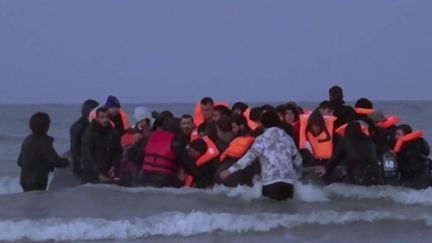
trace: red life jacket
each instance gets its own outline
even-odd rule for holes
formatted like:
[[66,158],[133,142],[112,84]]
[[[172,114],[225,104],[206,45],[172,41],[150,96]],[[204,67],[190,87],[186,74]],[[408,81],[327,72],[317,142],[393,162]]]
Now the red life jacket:
[[407,134],[402,137],[398,139],[393,150],[395,153],[399,153],[401,150],[403,146],[406,142],[412,141],[420,138],[423,136],[423,132],[419,130],[417,130],[412,132],[408,134]]
[[126,132],[121,138],[121,142],[122,148],[124,148],[128,146],[133,144],[133,140],[134,134],[130,132]]
[[156,131],[151,133],[149,137],[146,145],[144,149],[144,155],[142,171],[145,172],[157,172],[159,173],[176,175],[177,177],[180,168],[179,164],[175,160],[175,155],[171,148],[174,137],[172,133],[164,131]]

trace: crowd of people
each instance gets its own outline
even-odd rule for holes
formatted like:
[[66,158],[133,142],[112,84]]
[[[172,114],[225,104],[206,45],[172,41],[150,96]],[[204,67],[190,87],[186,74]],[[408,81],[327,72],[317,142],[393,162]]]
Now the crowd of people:
[[[136,124],[130,126],[127,115],[116,97],[110,95],[103,106],[93,100],[84,101],[81,117],[70,128],[71,150],[71,160],[74,173],[84,183],[110,183],[124,186],[183,187],[210,188],[216,184],[232,187],[243,185],[251,186],[258,181],[262,184],[262,195],[275,200],[283,200],[293,197],[295,182],[322,184],[341,182],[362,185],[394,184],[416,188],[429,187],[429,146],[418,129],[414,131],[408,124],[399,125],[400,119],[395,115],[385,115],[374,107],[370,99],[360,98],[353,107],[345,103],[342,87],[334,86],[329,91],[329,100],[321,102],[316,109],[309,111],[292,102],[275,106],[267,105],[251,107],[241,101],[231,106],[207,97],[198,102],[192,115],[186,114],[177,119],[171,111],[153,112],[144,107],[135,108],[133,116]],[[67,160],[59,157],[52,146],[53,139],[47,135],[50,121],[46,113],[37,113],[30,120],[31,135],[24,141],[18,163],[22,167],[21,182],[24,191],[46,190],[48,173],[55,168],[68,166]]]

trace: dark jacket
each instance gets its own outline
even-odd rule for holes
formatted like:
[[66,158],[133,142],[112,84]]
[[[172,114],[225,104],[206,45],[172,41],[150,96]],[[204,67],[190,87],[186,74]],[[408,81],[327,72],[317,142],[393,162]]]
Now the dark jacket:
[[20,182],[24,190],[24,191],[37,190],[45,190],[47,186],[49,172],[52,171],[57,167],[67,167],[69,163],[67,159],[59,157],[53,146],[54,139],[46,135],[30,135],[24,140],[18,160],[18,164],[21,168],[21,175]]
[[83,182],[98,182],[99,175],[104,174],[106,175],[112,166],[118,166],[121,159],[122,151],[120,141],[120,137],[116,131],[110,127],[102,127],[95,121],[93,121],[84,133],[82,138],[81,163],[84,171],[83,178]]
[[334,115],[337,119],[334,123],[334,129],[336,129],[341,126],[354,119],[355,113],[355,111],[353,107],[345,105],[345,101],[337,101],[333,100],[335,101],[330,101],[331,104],[334,109],[335,110]]
[[348,178],[351,183],[358,184],[372,184],[379,183],[381,179],[381,171],[376,152],[376,147],[373,141],[369,138],[357,139],[352,139],[342,138],[340,141],[326,167],[327,175],[331,175],[334,169],[339,165],[343,163],[347,166]]
[[118,116],[110,117],[110,119],[113,123],[116,130],[117,130],[118,134],[122,135],[126,132],[125,125],[123,122],[121,114],[116,115]]
[[82,137],[86,129],[89,125],[89,115],[92,110],[97,107],[98,103],[92,100],[88,100],[83,104],[81,112],[81,117],[76,121],[72,125],[70,129],[70,148],[73,165],[74,172],[78,174],[82,173],[81,162],[81,143]]
[[415,140],[407,142],[403,145],[399,153],[397,154],[399,163],[399,168],[402,174],[402,176],[416,173],[420,171],[426,171],[428,164],[428,157],[430,153],[430,148],[427,142],[422,138],[420,138]]

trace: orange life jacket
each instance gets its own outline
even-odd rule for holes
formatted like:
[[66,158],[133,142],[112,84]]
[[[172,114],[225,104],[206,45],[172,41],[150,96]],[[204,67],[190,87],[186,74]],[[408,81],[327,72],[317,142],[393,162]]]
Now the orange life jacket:
[[[197,127],[206,121],[202,113],[201,108],[201,103],[199,102],[195,105],[194,114],[194,122]],[[229,108],[229,104],[225,102],[221,102],[219,101],[214,103],[214,106],[218,106],[221,105],[226,107]]]
[[402,137],[398,139],[393,150],[395,153],[399,153],[401,150],[403,146],[406,142],[412,141],[420,138],[423,136],[423,132],[419,130],[417,130],[412,132],[408,134],[407,134]]
[[375,112],[374,109],[360,108],[355,108],[355,112],[360,115],[370,115]]
[[378,127],[386,129],[397,124],[399,121],[400,123],[400,117],[396,115],[387,115],[385,121],[379,122],[377,124]]
[[[346,123],[335,130],[336,133],[343,137],[344,135],[345,137],[345,132],[348,125],[347,123]],[[360,123],[361,128],[362,132],[368,136],[370,136],[369,129],[369,127],[364,123]]]
[[313,111],[308,109],[304,109],[303,112],[303,114],[308,115],[310,115]]
[[193,131],[192,129],[190,141],[192,141],[199,138],[199,135],[198,130],[196,127]]
[[309,142],[312,148],[312,154],[315,159],[330,159],[332,155],[333,151],[333,137],[332,133],[334,125],[333,124],[337,117],[331,116],[324,116],[325,123],[327,130],[329,133],[330,139],[326,139],[328,134],[324,131],[319,135],[317,137],[313,136],[311,132],[306,131],[309,115],[300,115],[300,134],[299,149],[306,149],[306,142]]
[[[205,164],[218,157],[220,153],[217,147],[214,143],[209,137],[206,136],[202,138],[205,142],[207,145],[207,149],[206,153],[205,153],[196,160],[195,165],[199,167]],[[185,175],[185,187],[191,187],[193,183],[194,178],[190,175]]]
[[241,158],[247,151],[252,145],[255,139],[252,137],[248,136],[246,137],[239,137],[233,140],[225,151],[220,157],[220,161],[222,162],[226,157]]
[[[126,130],[131,127],[130,126],[128,121],[128,117],[127,114],[124,110],[120,109],[120,115],[121,117],[124,130]],[[90,112],[89,116],[89,120],[90,122],[96,119],[96,112],[98,107],[96,108]],[[111,120],[110,122],[111,126],[114,127],[115,127],[115,125]]]
[[257,123],[254,121],[250,119],[251,108],[247,108],[243,114],[245,117],[247,121],[248,125],[251,129],[252,130],[254,130],[258,128],[259,127],[258,123]]

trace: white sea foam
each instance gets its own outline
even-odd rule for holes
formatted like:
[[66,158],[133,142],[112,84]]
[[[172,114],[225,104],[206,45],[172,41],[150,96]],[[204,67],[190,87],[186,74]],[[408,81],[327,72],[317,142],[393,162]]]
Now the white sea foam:
[[88,218],[80,218],[68,220],[54,218],[37,220],[24,220],[16,221],[10,220],[0,221],[0,240],[14,241],[28,239],[38,241],[54,240],[58,241],[67,240],[97,240],[120,239],[133,239],[154,236],[171,236],[175,235],[188,236],[219,231],[231,233],[254,232],[266,232],[278,228],[290,228],[307,224],[332,225],[348,224],[355,222],[375,222],[383,220],[414,221],[422,221],[430,226],[431,218],[424,216],[408,216],[392,212],[368,211],[363,212],[355,211],[342,212],[328,211],[318,211],[305,214],[269,214],[265,213],[248,215],[239,215],[223,213],[205,213],[201,212],[183,213],[177,212],[165,213],[147,218],[141,218],[118,220],[112,220]]
[[[295,185],[295,200],[307,202],[324,202],[332,200],[338,200],[337,197],[356,199],[388,200],[397,203],[411,205],[432,205],[432,188],[421,190],[417,190],[399,187],[387,186],[374,186],[370,187],[342,184],[333,184],[325,187],[310,185],[304,185],[299,183]],[[162,189],[150,188],[125,188],[100,185],[88,185],[91,187],[109,187],[115,190],[137,193],[142,192],[161,192],[172,193],[178,195],[187,194],[204,193],[212,195],[224,195],[229,197],[240,198],[249,201],[261,198],[261,185],[257,184],[253,187],[240,186],[235,188],[229,188],[221,186],[217,186],[210,190],[192,189],[183,188],[179,189],[167,188]]]
[[402,204],[413,205],[417,204],[424,205],[432,205],[432,188],[421,190],[417,190],[398,187],[386,186],[376,186],[368,187],[351,185],[343,184],[334,184],[323,188],[324,193],[329,197],[331,196],[335,196],[347,198],[362,199],[366,199],[387,200]]

